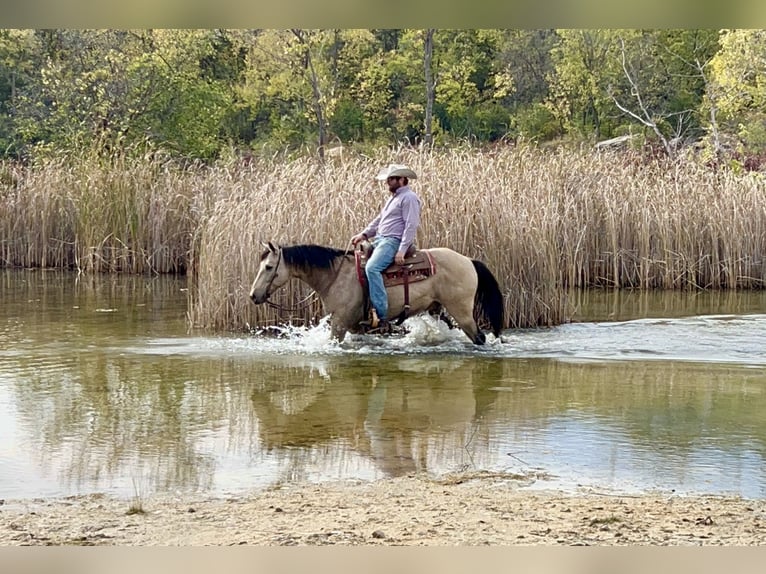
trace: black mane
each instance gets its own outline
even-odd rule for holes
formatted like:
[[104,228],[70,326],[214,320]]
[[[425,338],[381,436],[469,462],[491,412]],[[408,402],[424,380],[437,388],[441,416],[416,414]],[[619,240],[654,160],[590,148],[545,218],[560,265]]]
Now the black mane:
[[324,246],[310,244],[282,247],[282,254],[285,262],[292,266],[297,266],[307,268],[331,268],[336,259],[349,253],[342,250]]

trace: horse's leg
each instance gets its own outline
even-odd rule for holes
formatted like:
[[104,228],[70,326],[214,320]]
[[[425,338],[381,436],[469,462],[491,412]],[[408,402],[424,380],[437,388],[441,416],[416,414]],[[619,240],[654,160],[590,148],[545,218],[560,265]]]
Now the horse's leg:
[[340,343],[342,343],[344,339],[347,332],[346,327],[336,323],[331,322],[331,336],[335,339]]
[[450,329],[454,329],[456,326],[453,320],[449,315],[443,305],[437,301],[435,301],[429,306],[427,310],[430,315],[436,317],[445,323]]
[[459,302],[453,302],[449,304],[444,304],[447,311],[457,323],[460,328],[469,338],[475,345],[481,345],[485,343],[486,338],[479,328],[473,316],[473,301],[471,300],[466,304]]
[[350,304],[349,306],[339,309],[332,310],[330,323],[332,336],[341,343],[349,330],[353,330],[354,325],[358,324],[362,317],[361,305]]

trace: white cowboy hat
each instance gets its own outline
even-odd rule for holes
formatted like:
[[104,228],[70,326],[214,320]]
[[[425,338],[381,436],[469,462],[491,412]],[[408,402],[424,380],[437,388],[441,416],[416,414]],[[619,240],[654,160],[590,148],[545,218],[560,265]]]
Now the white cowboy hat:
[[398,164],[390,164],[379,172],[376,177],[377,180],[384,181],[389,177],[405,177],[409,179],[416,179],[417,177],[416,173],[406,166]]

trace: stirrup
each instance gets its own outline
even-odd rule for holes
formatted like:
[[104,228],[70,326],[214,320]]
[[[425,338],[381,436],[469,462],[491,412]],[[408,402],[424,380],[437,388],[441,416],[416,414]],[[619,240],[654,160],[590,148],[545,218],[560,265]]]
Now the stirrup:
[[370,329],[376,329],[379,325],[381,321],[380,320],[374,308],[370,309],[370,315],[368,319],[361,321],[360,324]]
[[389,335],[394,333],[394,329],[393,324],[386,320],[380,320],[377,326],[366,331],[369,334],[385,335]]

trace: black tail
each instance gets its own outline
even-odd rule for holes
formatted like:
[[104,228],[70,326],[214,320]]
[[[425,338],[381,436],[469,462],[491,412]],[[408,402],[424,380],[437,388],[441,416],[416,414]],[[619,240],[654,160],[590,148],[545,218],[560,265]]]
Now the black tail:
[[504,326],[504,305],[503,296],[496,279],[492,273],[485,264],[477,260],[472,260],[474,266],[478,276],[478,283],[475,298],[475,304],[478,309],[489,322],[491,326],[493,334],[498,338]]

